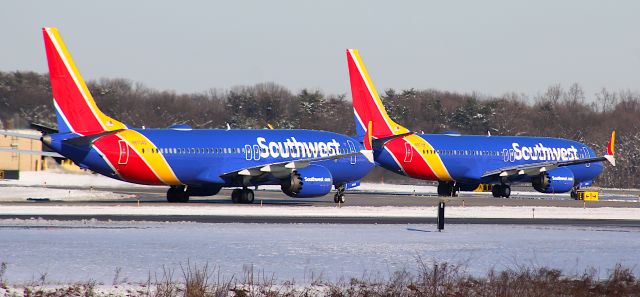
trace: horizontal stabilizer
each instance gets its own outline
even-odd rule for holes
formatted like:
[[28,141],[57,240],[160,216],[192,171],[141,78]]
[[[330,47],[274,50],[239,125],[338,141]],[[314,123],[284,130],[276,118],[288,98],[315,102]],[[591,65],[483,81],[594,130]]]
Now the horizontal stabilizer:
[[62,141],[66,144],[77,146],[89,146],[93,144],[93,142],[102,137],[120,132],[125,130],[127,129],[117,129],[119,130],[107,131],[103,132],[86,136],[72,138]]
[[30,123],[30,127],[35,130],[39,131],[45,134],[51,134],[58,133],[58,129],[53,128],[42,124],[36,123]]
[[0,153],[13,153],[20,154],[39,155],[48,157],[65,158],[67,158],[55,152],[36,151],[24,150],[14,149],[0,148]]
[[384,137],[372,140],[372,145],[374,149],[376,149],[383,148],[386,143],[392,140],[397,138],[401,138],[405,136],[409,136],[410,135],[415,134],[415,132],[406,132],[408,133],[403,133],[401,134]]
[[0,130],[0,135],[10,136],[14,137],[30,139],[37,140],[41,140],[41,137],[43,136],[36,134],[32,134],[22,133],[4,130]]

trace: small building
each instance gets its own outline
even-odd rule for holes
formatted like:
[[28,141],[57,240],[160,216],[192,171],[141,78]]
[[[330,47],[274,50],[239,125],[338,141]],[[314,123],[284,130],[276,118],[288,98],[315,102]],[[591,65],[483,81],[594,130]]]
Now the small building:
[[[0,170],[34,171],[42,170],[46,168],[45,162],[43,157],[39,155],[25,154],[21,154],[10,152],[0,152]],[[12,136],[0,135],[0,148],[7,149],[11,149],[35,151],[42,151],[42,143],[38,140],[22,138]],[[14,133],[40,135],[40,132],[32,130],[13,130]]]

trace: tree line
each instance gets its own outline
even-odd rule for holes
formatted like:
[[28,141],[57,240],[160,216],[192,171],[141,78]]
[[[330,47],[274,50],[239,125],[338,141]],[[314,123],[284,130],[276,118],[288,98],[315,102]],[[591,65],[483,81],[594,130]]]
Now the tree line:
[[[577,140],[590,146],[599,153],[604,152],[611,131],[616,130],[618,135],[616,145],[617,167],[607,166],[605,172],[595,181],[598,186],[639,188],[638,169],[640,162],[640,93],[628,90],[612,91],[604,88],[594,94],[586,94],[578,83],[566,87],[558,84],[550,86],[543,92],[534,96],[517,93],[509,93],[498,96],[488,96],[475,93],[460,93],[429,89],[386,90],[380,94],[391,118],[412,130],[427,133],[457,132],[465,134],[519,135],[559,137]],[[321,129],[349,135],[356,134],[349,94],[326,94],[319,90],[305,89],[295,92],[275,83],[262,83],[250,86],[239,86],[226,89],[213,89],[199,93],[181,94],[153,89],[126,79],[102,79],[86,83],[97,103],[105,113],[129,125],[137,127],[166,127],[177,123],[190,125],[196,128],[248,128],[261,129],[270,124],[277,128]],[[0,72],[0,129],[26,128],[31,121],[55,126],[55,115],[51,102],[52,98],[48,75],[31,72]],[[385,173],[387,179],[395,178]]]

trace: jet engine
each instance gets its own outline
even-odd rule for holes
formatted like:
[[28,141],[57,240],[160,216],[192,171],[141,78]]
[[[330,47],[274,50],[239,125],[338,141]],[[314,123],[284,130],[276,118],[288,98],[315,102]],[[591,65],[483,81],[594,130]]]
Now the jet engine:
[[328,169],[324,167],[316,165],[311,165],[307,167],[293,171],[289,177],[283,180],[281,187],[282,191],[288,196],[296,198],[303,198],[324,196],[330,192],[332,185],[332,176]]
[[567,168],[560,167],[540,174],[532,178],[532,185],[534,188],[536,190],[543,193],[562,193],[569,192],[574,186],[575,182],[573,172]]

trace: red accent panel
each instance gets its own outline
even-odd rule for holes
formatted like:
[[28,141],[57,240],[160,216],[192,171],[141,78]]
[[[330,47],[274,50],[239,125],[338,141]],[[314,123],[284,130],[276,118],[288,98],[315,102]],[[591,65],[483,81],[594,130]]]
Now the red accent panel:
[[411,148],[413,156],[410,162],[404,162],[407,148],[406,146],[409,142],[402,138],[397,138],[388,142],[385,146],[399,162],[400,165],[408,176],[426,180],[438,180],[434,172],[421,156],[421,152],[417,151],[412,145]]
[[385,137],[393,134],[380,110],[377,106],[368,88],[364,78],[361,74],[351,54],[347,50],[347,56],[353,103],[354,108],[364,125],[371,121],[374,123],[372,134],[373,137]]
[[99,132],[103,130],[99,120],[95,117],[64,63],[62,58],[54,45],[47,32],[43,29],[44,40],[49,69],[51,85],[54,99],[71,126],[77,132]]
[[164,185],[153,172],[133,148],[129,146],[129,154],[127,164],[118,164],[120,156],[120,151],[119,140],[122,140],[116,135],[107,135],[94,142],[95,146],[102,151],[105,156],[116,169],[122,178],[126,181],[139,184],[158,185]]

